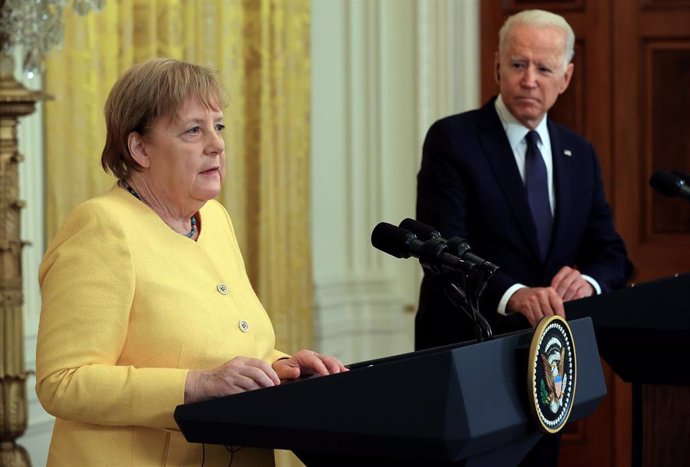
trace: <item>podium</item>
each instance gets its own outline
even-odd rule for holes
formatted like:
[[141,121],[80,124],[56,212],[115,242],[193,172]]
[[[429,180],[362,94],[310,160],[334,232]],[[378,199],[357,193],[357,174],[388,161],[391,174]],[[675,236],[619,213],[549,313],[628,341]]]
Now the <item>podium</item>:
[[[529,348],[533,331],[526,330],[479,343],[444,346],[350,365],[350,372],[321,377],[311,377],[278,386],[176,407],[175,419],[187,440],[191,442],[292,450],[309,467],[332,466],[465,466],[470,467],[515,466],[542,435],[531,415],[527,395],[527,372]],[[570,422],[589,416],[605,396],[606,390],[591,320],[587,318],[569,322],[577,350],[578,377]]]
[[607,294],[565,303],[567,319],[579,319],[588,315],[593,321],[598,346],[602,357],[624,381],[633,383],[632,466],[690,465],[690,450],[687,441],[690,436],[690,363],[688,348],[690,343],[690,273],[639,284]]
[[614,292],[565,303],[566,318],[573,319],[589,316],[593,321],[600,354],[618,375],[626,382],[680,385],[690,385],[690,359],[686,358],[690,340],[690,273],[643,283]]

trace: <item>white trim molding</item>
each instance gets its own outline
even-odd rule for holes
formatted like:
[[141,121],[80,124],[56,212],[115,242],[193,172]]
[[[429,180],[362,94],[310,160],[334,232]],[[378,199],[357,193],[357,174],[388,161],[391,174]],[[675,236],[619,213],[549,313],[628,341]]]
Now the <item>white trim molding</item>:
[[312,235],[317,348],[336,355],[348,363],[413,350],[413,324],[422,269],[414,260],[398,260],[374,249],[370,243],[371,230],[381,221],[397,224],[406,217],[414,217],[417,175],[423,138],[430,124],[438,118],[477,106],[479,83],[479,0],[350,0],[312,0]]

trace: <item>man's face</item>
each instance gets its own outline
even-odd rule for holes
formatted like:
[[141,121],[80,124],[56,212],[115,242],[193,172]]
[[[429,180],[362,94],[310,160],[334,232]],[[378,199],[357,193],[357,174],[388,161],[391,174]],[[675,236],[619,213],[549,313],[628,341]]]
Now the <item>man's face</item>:
[[533,129],[540,123],[544,116],[556,101],[558,96],[567,89],[573,70],[573,65],[569,64],[564,68],[565,32],[555,27],[538,27],[521,24],[515,24],[508,33],[502,55],[497,54],[495,62],[500,93],[507,108],[515,118],[528,128]]

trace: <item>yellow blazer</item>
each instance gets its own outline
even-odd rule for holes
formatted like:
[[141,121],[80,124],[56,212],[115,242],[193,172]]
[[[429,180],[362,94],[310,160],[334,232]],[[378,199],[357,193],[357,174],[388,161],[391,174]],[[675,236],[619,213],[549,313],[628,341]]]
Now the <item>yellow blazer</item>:
[[[188,369],[215,367],[237,356],[257,357],[270,363],[286,355],[274,349],[275,337],[271,323],[249,282],[229,216],[220,204],[211,200],[200,210],[201,232],[196,242],[173,231],[146,205],[116,185],[109,192],[79,205],[69,216],[46,251],[38,274],[43,299],[37,346],[37,393],[42,406],[56,418],[48,457],[48,466],[163,466],[202,465],[202,446],[185,442],[173,418],[174,407],[183,403],[185,381]],[[232,466],[273,466],[273,453],[269,450],[243,448],[234,454]],[[204,466],[228,465],[230,454],[223,446],[204,446]]]

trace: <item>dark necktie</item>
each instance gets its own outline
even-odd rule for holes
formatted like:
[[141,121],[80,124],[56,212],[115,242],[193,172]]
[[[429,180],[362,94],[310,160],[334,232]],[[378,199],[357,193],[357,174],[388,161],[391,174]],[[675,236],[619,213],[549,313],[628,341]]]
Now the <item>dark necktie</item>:
[[538,241],[542,259],[545,259],[549,246],[551,237],[553,220],[550,205],[548,189],[548,180],[546,168],[543,158],[537,144],[539,140],[539,136],[537,132],[532,130],[528,132],[525,138],[527,145],[525,167],[525,181],[528,199],[537,233]]

